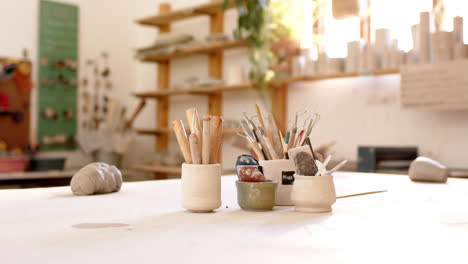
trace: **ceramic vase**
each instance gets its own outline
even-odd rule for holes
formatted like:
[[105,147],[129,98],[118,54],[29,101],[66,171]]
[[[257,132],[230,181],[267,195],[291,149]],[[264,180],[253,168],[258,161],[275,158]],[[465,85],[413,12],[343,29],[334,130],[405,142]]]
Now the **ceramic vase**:
[[187,164],[182,164],[181,183],[182,187],[181,191],[182,199],[182,207],[192,212],[199,213],[211,212],[221,206],[221,168],[220,164]]
[[276,190],[276,200],[275,205],[284,206],[288,206],[293,205],[291,199],[291,193],[294,182],[294,176],[295,170],[294,161],[287,159],[280,159],[276,160],[264,160],[259,162],[262,167],[264,175],[267,180],[278,181],[278,186]]
[[332,212],[332,206],[336,200],[336,194],[332,175],[318,176],[309,176],[295,175],[295,180],[291,196],[296,211],[302,212],[319,213]]

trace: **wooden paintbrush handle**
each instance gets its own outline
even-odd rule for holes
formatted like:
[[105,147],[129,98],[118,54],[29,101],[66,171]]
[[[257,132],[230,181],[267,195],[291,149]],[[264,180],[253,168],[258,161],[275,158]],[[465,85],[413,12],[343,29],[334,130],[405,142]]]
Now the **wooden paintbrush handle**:
[[191,133],[189,137],[190,146],[192,161],[193,164],[201,164],[201,150],[199,140],[197,135],[193,133]]
[[187,164],[192,164],[192,160],[191,156],[190,147],[184,127],[183,122],[180,120],[174,120],[172,124],[174,133],[175,133],[178,142],[182,153]]
[[203,137],[204,139],[201,145],[202,145],[202,163],[205,164],[209,164],[210,162],[211,142],[210,131],[210,127],[211,117],[206,115],[203,119]]
[[211,148],[210,159],[210,163],[213,164],[219,163],[220,150],[221,146],[222,134],[222,129],[223,121],[222,117],[218,116],[212,116],[210,126]]

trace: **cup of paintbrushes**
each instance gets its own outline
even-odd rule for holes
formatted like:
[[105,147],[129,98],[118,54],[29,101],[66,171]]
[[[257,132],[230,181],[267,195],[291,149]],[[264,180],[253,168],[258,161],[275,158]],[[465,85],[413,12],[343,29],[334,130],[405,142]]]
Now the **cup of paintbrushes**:
[[223,118],[216,116],[205,116],[203,119],[203,127],[201,126],[198,114],[195,108],[190,108],[186,112],[190,127],[190,134],[188,137],[181,120],[175,120],[173,123],[173,129],[175,134],[185,161],[182,165],[181,182],[182,207],[192,212],[211,212],[221,206],[221,168],[219,155],[221,142]]

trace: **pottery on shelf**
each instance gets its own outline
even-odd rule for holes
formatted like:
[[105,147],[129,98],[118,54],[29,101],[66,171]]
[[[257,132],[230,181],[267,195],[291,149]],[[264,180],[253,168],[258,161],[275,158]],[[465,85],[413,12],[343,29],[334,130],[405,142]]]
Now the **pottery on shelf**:
[[268,180],[278,181],[278,186],[276,192],[276,205],[283,206],[289,206],[293,205],[291,199],[291,192],[293,187],[294,181],[295,166],[293,161],[288,159],[279,159],[275,160],[263,160],[259,162],[262,167],[264,176]]
[[221,164],[190,164],[182,163],[181,183],[182,187],[181,193],[182,197],[182,207],[192,212],[201,213],[210,212],[220,207],[221,205]]
[[278,183],[277,181],[251,182],[240,181],[236,181],[237,193],[237,197],[238,203],[241,208],[245,210],[258,211],[267,211],[272,210],[275,204],[275,200],[276,190]]
[[336,194],[332,175],[318,176],[307,176],[295,175],[295,180],[292,191],[291,197],[296,211],[302,212],[319,213],[332,212],[332,206],[336,200]]

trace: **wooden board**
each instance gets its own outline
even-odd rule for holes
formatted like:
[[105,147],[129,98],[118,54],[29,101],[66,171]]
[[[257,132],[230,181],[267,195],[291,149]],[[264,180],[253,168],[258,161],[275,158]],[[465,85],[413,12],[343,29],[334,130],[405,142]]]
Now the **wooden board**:
[[[11,111],[19,111],[22,115],[22,122],[17,122],[13,120],[12,116],[8,115],[0,115],[0,141],[5,141],[8,146],[8,150],[19,148],[24,151],[30,142],[30,117],[31,97],[30,92],[23,94],[20,92],[12,76],[5,78],[0,78],[0,94],[4,94],[8,97],[9,109]],[[13,59],[4,58],[0,58],[0,63],[6,63]],[[30,61],[21,61],[21,63],[26,63],[32,71],[32,66]],[[29,82],[31,79],[29,75]]]
[[463,109],[468,109],[468,76],[467,72],[468,64],[468,60],[456,60],[432,64],[404,65],[401,70],[401,107],[409,109],[438,109],[442,110]]
[[[38,141],[41,142],[46,137],[54,137],[62,135],[71,140],[75,137],[77,130],[77,77],[77,69],[74,70],[64,65],[66,60],[73,61],[76,65],[78,62],[78,51],[79,11],[78,6],[74,5],[41,0],[39,10],[39,46],[38,59],[39,65],[38,86]],[[54,150],[73,149],[75,144],[42,144],[42,150]],[[51,108],[57,115],[56,119],[45,118],[41,113],[47,108]],[[68,110],[73,111],[74,115],[73,119],[64,118],[64,112]]]
[[222,41],[210,42],[202,45],[198,45],[179,50],[173,53],[167,54],[163,54],[149,55],[140,60],[146,62],[157,62],[166,61],[172,59],[185,57],[202,54],[208,54],[221,51],[223,50],[235,48],[246,47],[246,42],[243,40],[230,40],[226,41]]

